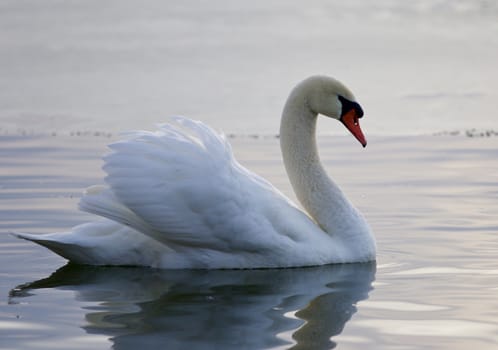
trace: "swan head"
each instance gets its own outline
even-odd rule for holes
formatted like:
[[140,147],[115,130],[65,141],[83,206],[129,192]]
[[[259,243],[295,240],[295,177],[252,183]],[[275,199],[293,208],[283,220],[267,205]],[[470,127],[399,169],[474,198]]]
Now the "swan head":
[[363,110],[350,90],[343,84],[339,81],[333,78],[325,76],[314,76],[307,79],[300,84],[304,91],[306,98],[306,102],[313,113],[323,115],[340,121],[365,148],[367,143],[359,124],[359,119],[363,117]]

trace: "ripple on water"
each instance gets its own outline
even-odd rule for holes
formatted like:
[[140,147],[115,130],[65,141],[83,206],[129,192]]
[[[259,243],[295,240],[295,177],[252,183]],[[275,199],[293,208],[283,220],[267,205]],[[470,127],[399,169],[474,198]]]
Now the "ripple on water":
[[373,320],[375,319],[366,319],[355,322],[357,326],[373,329],[384,334],[395,335],[399,335],[413,337],[440,337],[463,338],[472,338],[484,340],[491,342],[498,342],[498,325],[490,323],[472,321],[455,319],[423,319],[417,320],[395,319]]

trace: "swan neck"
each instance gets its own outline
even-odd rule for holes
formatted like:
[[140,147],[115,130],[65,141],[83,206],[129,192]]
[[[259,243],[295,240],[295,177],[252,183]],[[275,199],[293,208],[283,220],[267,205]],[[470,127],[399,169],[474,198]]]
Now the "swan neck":
[[296,103],[289,103],[287,104],[282,117],[280,131],[280,141],[286,169],[289,166],[305,165],[309,166],[319,164],[319,157],[316,142],[316,134],[317,114],[308,107],[307,103],[304,99],[301,106],[295,106]]
[[317,114],[309,106],[305,97],[294,92],[289,98],[284,108],[281,122],[280,135],[280,143],[285,167],[296,196],[305,209],[324,231],[330,234],[337,229],[337,222],[342,213],[350,211],[352,206],[335,183],[328,176],[321,163],[317,148],[316,137]]

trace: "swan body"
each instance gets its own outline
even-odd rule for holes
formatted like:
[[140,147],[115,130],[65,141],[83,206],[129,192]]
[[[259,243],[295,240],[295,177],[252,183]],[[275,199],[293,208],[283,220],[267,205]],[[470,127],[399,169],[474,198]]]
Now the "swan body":
[[289,178],[298,198],[308,214],[301,210],[267,181],[245,168],[236,161],[226,139],[203,123],[179,117],[151,132],[141,131],[129,132],[125,139],[110,145],[112,152],[104,158],[105,186],[94,186],[87,189],[79,204],[80,209],[104,217],[101,221],[76,226],[69,232],[39,235],[14,232],[18,237],[38,243],[75,263],[99,265],[135,265],[176,269],[199,268],[264,268],[320,265],[334,263],[363,262],[375,259],[375,242],[368,224],[337,186],[327,175],[321,164],[316,147],[315,132],[317,115],[321,114],[341,121],[362,144],[367,144],[357,122],[363,113],[351,92],[337,80],[322,76],[314,76],[298,84],[291,93],[283,111],[280,134],[282,153]]

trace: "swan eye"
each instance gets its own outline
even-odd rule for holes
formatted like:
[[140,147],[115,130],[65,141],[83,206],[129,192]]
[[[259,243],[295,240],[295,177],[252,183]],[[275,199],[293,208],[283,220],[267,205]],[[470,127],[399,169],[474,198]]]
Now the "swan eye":
[[360,105],[356,102],[345,98],[342,96],[338,96],[339,100],[340,101],[342,106],[341,117],[342,117],[346,114],[351,110],[354,109],[356,113],[357,118],[362,118],[364,114],[363,110]]

